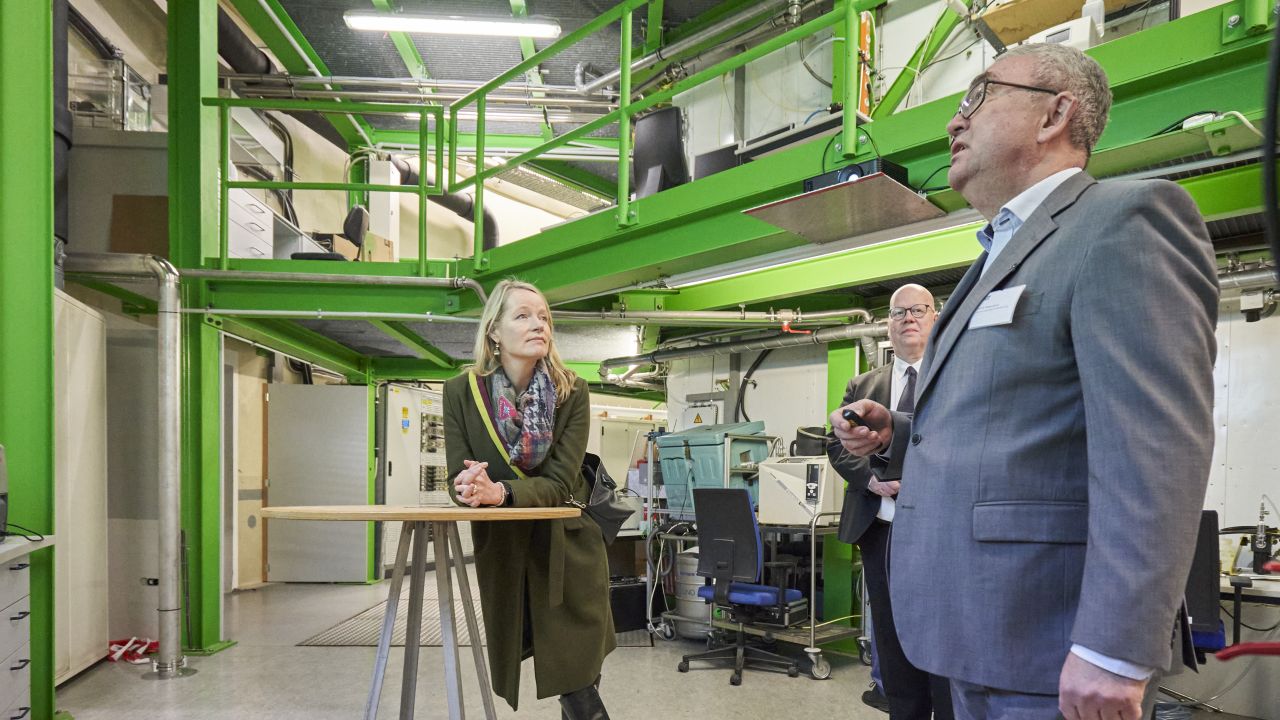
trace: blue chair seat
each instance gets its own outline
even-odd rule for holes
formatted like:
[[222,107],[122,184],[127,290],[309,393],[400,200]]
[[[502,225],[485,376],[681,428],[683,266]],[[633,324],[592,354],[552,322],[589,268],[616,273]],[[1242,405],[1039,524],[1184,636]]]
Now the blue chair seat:
[[[778,587],[738,582],[732,582],[727,596],[730,603],[742,605],[761,606],[777,605],[778,601]],[[715,601],[715,587],[711,585],[704,585],[698,589],[698,596],[708,602]],[[789,588],[785,590],[785,599],[788,603],[801,600],[803,596],[800,590]]]

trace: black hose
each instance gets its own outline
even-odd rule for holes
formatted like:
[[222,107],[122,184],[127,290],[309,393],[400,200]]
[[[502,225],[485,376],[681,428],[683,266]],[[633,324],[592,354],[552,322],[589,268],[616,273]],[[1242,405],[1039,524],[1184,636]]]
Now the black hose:
[[753,375],[773,349],[765,349],[755,359],[744,375],[740,384],[736,400],[735,408],[732,421],[737,422],[739,417],[750,423],[750,419],[745,410],[744,403],[745,393]]
[[122,51],[112,43],[77,10],[68,3],[60,3],[65,6],[67,15],[67,24],[77,32],[91,47],[100,59],[108,59],[119,58],[123,56]]
[[[462,194],[445,193],[438,195],[429,195],[428,200],[445,207],[467,221],[474,221],[474,196]],[[483,211],[482,229],[483,233],[482,241],[484,250],[491,250],[498,245],[498,231],[496,219],[490,210],[486,208]],[[391,162],[400,174],[402,185],[416,185],[419,181],[419,173],[406,161],[400,158],[392,157]]]
[[[1265,105],[1266,113],[1263,131],[1263,147],[1262,170],[1263,178],[1265,231],[1273,258],[1280,261],[1280,200],[1277,196],[1277,187],[1276,150],[1278,114],[1280,107],[1280,23],[1277,23],[1274,36],[1269,49],[1269,57]],[[1280,281],[1280,263],[1276,262],[1277,281]]]

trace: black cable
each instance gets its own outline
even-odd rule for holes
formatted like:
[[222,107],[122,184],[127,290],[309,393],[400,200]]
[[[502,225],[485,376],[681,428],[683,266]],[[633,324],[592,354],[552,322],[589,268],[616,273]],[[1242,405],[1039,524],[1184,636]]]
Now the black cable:
[[43,541],[46,538],[38,532],[14,523],[6,523],[5,527],[8,528],[10,527],[15,528],[26,534],[21,535],[27,540],[33,542]]
[[1200,110],[1184,116],[1172,123],[1146,137],[1151,138],[1156,137],[1180,128],[1185,121],[1196,116],[1206,114],[1212,114],[1217,115],[1219,111],[1213,110]]
[[738,390],[734,415],[734,423],[740,415],[747,422],[751,421],[745,412],[744,401],[746,389],[754,373],[760,366],[764,360],[772,351],[772,349],[765,349],[756,358],[743,377]]
[[[950,167],[950,164],[946,164],[934,170],[920,185],[917,189],[917,192],[925,192],[935,189],[927,187],[930,180],[931,180],[940,172]],[[950,186],[943,186],[944,188]]]
[[[1273,259],[1280,260],[1280,201],[1277,197],[1276,152],[1278,114],[1280,102],[1280,23],[1277,23],[1272,43],[1270,44],[1265,105],[1265,124],[1263,130],[1263,151],[1262,166],[1264,198],[1264,221],[1265,233],[1270,245]],[[1280,261],[1276,266],[1277,279],[1280,280]]]
[[[1270,632],[1279,628],[1280,628],[1280,621],[1267,628],[1259,628],[1248,624],[1241,620],[1240,623],[1243,627],[1260,632]],[[1220,605],[1222,611],[1230,618],[1234,621],[1235,617],[1225,605]]]

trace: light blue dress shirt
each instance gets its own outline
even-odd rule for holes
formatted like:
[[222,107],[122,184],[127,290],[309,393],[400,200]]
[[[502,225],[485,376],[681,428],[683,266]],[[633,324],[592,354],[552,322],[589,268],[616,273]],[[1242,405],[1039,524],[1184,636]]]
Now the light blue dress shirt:
[[[1020,227],[1054,190],[1069,178],[1082,171],[1082,168],[1070,168],[1048,176],[1015,197],[1002,207],[993,220],[977,233],[978,241],[988,254],[982,270],[983,275]],[[1153,673],[1153,669],[1102,654],[1074,643],[1069,651],[1081,658],[1112,673],[1137,680],[1147,680]]]

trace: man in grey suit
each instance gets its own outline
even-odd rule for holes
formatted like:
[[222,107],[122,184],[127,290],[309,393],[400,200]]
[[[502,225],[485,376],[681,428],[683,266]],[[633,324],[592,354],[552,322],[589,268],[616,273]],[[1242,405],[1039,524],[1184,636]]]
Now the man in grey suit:
[[[842,541],[859,545],[873,619],[874,648],[891,720],[952,720],[951,699],[947,679],[920,670],[907,659],[900,645],[890,602],[888,563],[891,530],[899,481],[880,481],[870,470],[867,459],[847,452],[833,434],[828,434],[827,452],[834,468],[848,483],[837,535]],[[927,289],[914,283],[899,287],[890,298],[889,338],[895,354],[893,361],[850,380],[841,405],[847,405],[861,399],[869,399],[904,412],[912,412],[919,370],[929,335],[937,316],[934,298]]]
[[850,405],[865,423],[855,428],[833,412],[834,433],[853,454],[870,455],[880,478],[901,477],[891,559],[893,609],[906,655],[920,668],[951,678],[956,717],[991,718],[1139,718],[1154,675],[1171,665],[1170,636],[1188,573],[1212,452],[1212,374],[1218,294],[1214,256],[1202,218],[1182,188],[1166,181],[1096,182],[1082,170],[1105,124],[1111,96],[1103,69],[1078,51],[1055,44],[1015,47],[974,80],[947,128],[951,141],[950,184],[991,222],[978,236],[984,250],[957,287],[936,327],[920,373],[913,419],[866,400]]

